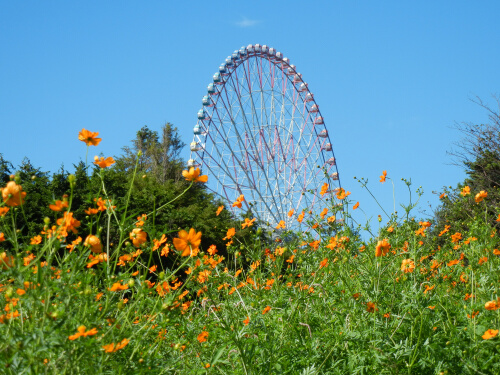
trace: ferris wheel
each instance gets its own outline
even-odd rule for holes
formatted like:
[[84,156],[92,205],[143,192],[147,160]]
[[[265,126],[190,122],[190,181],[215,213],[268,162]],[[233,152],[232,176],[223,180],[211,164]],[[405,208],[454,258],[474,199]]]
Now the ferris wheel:
[[[193,130],[194,138],[190,146],[191,154],[188,167],[201,167],[204,173],[209,175],[209,189],[231,205],[240,195],[244,195],[246,207],[261,221],[274,226],[283,220],[288,228],[297,225],[296,216],[304,211],[314,211],[325,205],[324,199],[335,197],[332,193],[340,188],[339,176],[331,141],[318,105],[302,76],[282,53],[264,45],[254,44],[237,50],[228,57],[213,76],[213,82],[208,85],[207,93],[202,100],[202,107],[197,115],[198,120]],[[325,181],[329,186],[329,194],[320,194],[320,190]],[[292,211],[296,215],[288,215]]]

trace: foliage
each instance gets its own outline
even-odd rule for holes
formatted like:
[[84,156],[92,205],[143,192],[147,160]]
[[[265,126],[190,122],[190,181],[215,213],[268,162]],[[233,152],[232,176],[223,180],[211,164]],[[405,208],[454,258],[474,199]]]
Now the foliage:
[[[500,306],[498,272],[500,264],[499,237],[484,216],[471,217],[466,230],[458,234],[454,223],[440,236],[444,242],[438,247],[429,234],[434,224],[412,218],[410,202],[403,218],[393,212],[387,225],[382,226],[364,243],[356,234],[360,228],[351,228],[347,193],[330,200],[329,210],[343,220],[306,215],[299,231],[291,233],[286,227],[274,232],[273,242],[265,241],[261,228],[254,230],[248,219],[232,227],[215,228],[216,205],[207,208],[190,204],[206,194],[200,183],[179,180],[160,185],[150,177],[130,178],[118,185],[123,173],[111,167],[92,171],[88,184],[89,196],[81,201],[87,211],[101,197],[101,211],[82,216],[80,225],[59,220],[78,209],[75,191],[84,179],[69,179],[69,206],[54,213],[54,228],[42,223],[44,232],[28,241],[18,240],[16,223],[21,219],[22,209],[13,207],[1,211],[0,230],[11,249],[0,255],[0,305],[4,308],[0,320],[0,366],[6,374],[33,373],[62,374],[80,373],[113,374],[169,373],[294,374],[464,374],[500,372],[498,335]],[[225,245],[215,247],[203,245],[204,237],[224,238]],[[197,223],[189,233],[177,233],[176,221],[186,225]],[[149,207],[139,219],[129,206]],[[52,179],[53,186],[64,191],[65,179]],[[487,198],[475,204],[483,210],[490,206]],[[220,255],[227,245],[227,259]],[[85,240],[87,232],[96,237]]]

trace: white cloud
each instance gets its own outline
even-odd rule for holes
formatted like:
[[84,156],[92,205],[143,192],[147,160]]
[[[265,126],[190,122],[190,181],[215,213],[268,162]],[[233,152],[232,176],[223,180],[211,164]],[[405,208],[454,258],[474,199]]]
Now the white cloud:
[[238,26],[243,28],[252,27],[260,23],[262,21],[248,19],[245,17],[244,16],[241,20],[235,23]]

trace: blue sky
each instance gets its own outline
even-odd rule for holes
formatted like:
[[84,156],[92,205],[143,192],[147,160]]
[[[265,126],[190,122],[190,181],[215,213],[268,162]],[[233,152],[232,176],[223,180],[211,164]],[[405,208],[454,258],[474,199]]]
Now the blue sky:
[[17,166],[25,156],[44,171],[57,171],[63,162],[67,169],[85,157],[85,145],[76,139],[79,129],[99,131],[103,141],[90,155],[117,156],[144,124],[158,131],[167,120],[178,127],[185,143],[189,143],[207,84],[225,58],[236,49],[251,43],[267,44],[284,53],[304,76],[319,105],[332,139],[342,183],[371,217],[381,213],[367,193],[360,190],[352,176],[368,178],[375,194],[389,210],[393,205],[391,185],[378,183],[378,177],[384,169],[396,184],[396,202],[408,202],[401,177],[411,178],[415,188],[421,185],[425,192],[421,208],[435,207],[439,201],[433,191],[440,191],[443,185],[455,185],[465,177],[463,170],[450,164],[454,161],[447,153],[462,135],[452,128],[456,122],[486,122],[488,113],[470,100],[477,96],[494,106],[492,95],[499,94],[500,80],[498,72],[500,29],[498,21],[500,1],[440,1],[253,1],[249,2],[205,1],[176,2],[166,1],[109,1],[105,2],[29,1],[17,2],[0,0],[0,125],[3,137],[0,153]]

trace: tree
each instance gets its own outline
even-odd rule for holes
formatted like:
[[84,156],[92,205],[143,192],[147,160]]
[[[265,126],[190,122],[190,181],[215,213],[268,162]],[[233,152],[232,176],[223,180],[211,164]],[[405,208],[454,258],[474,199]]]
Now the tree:
[[[437,223],[435,227],[436,232],[440,231],[451,222],[456,226],[455,230],[461,229],[465,230],[469,229],[468,224],[472,219],[479,216],[486,217],[486,221],[493,227],[497,226],[498,209],[500,202],[500,99],[496,98],[498,110],[494,110],[484,103],[481,99],[477,98],[474,102],[482,107],[488,112],[489,122],[484,124],[462,123],[456,125],[456,129],[464,134],[462,140],[456,144],[457,148],[450,153],[455,159],[455,164],[464,167],[467,177],[464,182],[459,184],[455,189],[446,187],[441,206],[436,210],[435,215]],[[483,206],[476,204],[474,196],[483,190],[489,194],[486,200],[486,212]],[[469,186],[472,194],[464,198],[460,193],[464,186]]]
[[129,171],[133,171],[135,167],[138,153],[140,153],[138,160],[138,170],[142,173],[147,173],[160,183],[164,183],[170,179],[177,181],[181,179],[180,171],[182,170],[183,162],[180,158],[180,152],[185,145],[180,138],[178,133],[178,129],[174,127],[170,123],[166,123],[161,130],[161,141],[157,132],[149,129],[148,126],[144,126],[136,133],[136,139],[132,140],[132,147],[123,147],[124,155],[116,159],[117,164],[117,168]]

